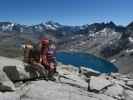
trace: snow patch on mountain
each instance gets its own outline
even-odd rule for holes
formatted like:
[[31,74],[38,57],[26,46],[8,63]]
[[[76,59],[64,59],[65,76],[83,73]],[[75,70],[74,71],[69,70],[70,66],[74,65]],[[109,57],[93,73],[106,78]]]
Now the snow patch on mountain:
[[4,31],[12,31],[13,27],[15,24],[11,23],[7,23],[9,24],[4,24],[1,26],[1,30]]

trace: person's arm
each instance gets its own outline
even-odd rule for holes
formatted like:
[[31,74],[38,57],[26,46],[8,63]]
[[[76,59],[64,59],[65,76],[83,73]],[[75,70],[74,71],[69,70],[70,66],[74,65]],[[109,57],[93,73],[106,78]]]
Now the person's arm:
[[40,54],[40,63],[42,63],[42,56]]
[[24,48],[22,49],[26,48],[26,46],[24,43],[22,46],[21,44],[21,48]]

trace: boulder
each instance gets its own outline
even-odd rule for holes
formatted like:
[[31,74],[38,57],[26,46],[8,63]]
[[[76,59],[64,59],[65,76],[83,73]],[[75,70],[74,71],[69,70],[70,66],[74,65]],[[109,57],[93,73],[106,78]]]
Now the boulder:
[[0,57],[0,91],[11,91],[15,90],[15,86],[14,86],[13,82],[24,81],[29,80],[33,80],[39,78],[45,77],[46,73],[46,69],[45,71],[41,70],[34,69],[36,68],[43,67],[40,65],[30,65],[26,64],[21,61],[14,59],[12,59],[4,57]]
[[87,77],[96,76],[100,75],[100,72],[93,70],[94,69],[84,67],[80,67],[79,69],[79,73],[82,75],[85,75]]
[[6,74],[4,75],[7,75],[9,79],[13,81],[13,82],[17,80],[20,80],[24,78],[30,78],[30,76],[29,72],[26,71],[26,67],[24,66],[27,64],[25,64],[21,61],[14,59],[12,59],[4,57],[0,57],[0,71],[4,73]]
[[92,76],[90,79],[89,86],[87,86],[91,89],[89,90],[94,90],[99,91],[111,85],[112,85],[111,81],[106,79],[105,77],[98,77]]
[[21,65],[21,68],[20,65],[17,66],[4,66],[3,70],[9,78],[10,80],[14,82],[26,80],[29,80],[37,77],[37,75],[36,71],[32,69],[29,65]]
[[42,68],[42,66],[38,64],[39,65],[35,64],[37,65],[30,65],[26,64],[23,62],[19,60],[8,58],[4,57],[0,57],[0,71],[4,72],[9,78],[11,80],[14,82],[24,80],[28,80],[32,79],[30,80],[40,77],[42,77],[42,74],[47,74],[42,70],[38,70],[38,72],[36,68]]
[[133,80],[131,81],[127,81],[126,85],[131,86],[129,87],[133,87]]
[[113,84],[115,85],[108,87],[104,94],[106,94],[106,95],[114,97],[121,96],[123,95],[124,88],[121,86],[117,84]]
[[123,100],[133,100],[133,91],[129,90],[126,90],[125,89],[124,94],[125,99]]
[[3,71],[0,71],[0,91],[4,91],[2,92],[9,91],[14,91],[15,90],[15,86],[14,85]]
[[34,68],[44,67],[41,65],[33,65],[23,64],[21,65],[13,66],[7,65],[9,66],[5,66],[4,65],[3,70],[9,78],[11,81],[16,82],[20,81],[33,80],[39,78],[45,77],[47,72],[45,71],[47,70],[39,70]]

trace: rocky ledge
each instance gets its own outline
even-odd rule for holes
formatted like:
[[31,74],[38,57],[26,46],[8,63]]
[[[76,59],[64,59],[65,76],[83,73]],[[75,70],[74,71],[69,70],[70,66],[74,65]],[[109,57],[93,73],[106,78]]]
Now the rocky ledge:
[[[115,73],[107,74],[100,73],[91,69],[81,67],[79,72],[79,69],[71,65],[64,65],[60,63],[59,62],[57,69],[58,73],[59,74],[55,76],[56,80],[57,81],[48,81],[42,80],[37,77],[35,72],[32,70],[27,70],[27,65],[20,61],[15,59],[11,59],[3,57],[0,57],[0,100],[82,100],[133,100],[133,75],[132,73],[126,74]],[[39,75],[41,76],[40,72]]]

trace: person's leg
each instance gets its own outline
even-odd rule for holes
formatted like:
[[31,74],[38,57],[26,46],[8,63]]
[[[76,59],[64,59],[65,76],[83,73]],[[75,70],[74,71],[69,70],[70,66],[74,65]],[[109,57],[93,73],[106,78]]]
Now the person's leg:
[[37,79],[39,76],[38,72],[36,70],[34,65],[33,64],[29,64],[27,65],[26,65],[25,69],[28,73],[29,72],[31,80],[32,79]]
[[55,67],[53,63],[51,63],[49,67],[49,68],[48,72],[49,70],[48,76],[50,80],[55,81],[56,79],[54,77],[55,71]]
[[40,78],[46,79],[46,81],[48,76],[48,72],[44,67],[44,66],[39,63],[36,63],[37,71],[39,72],[40,76]]

